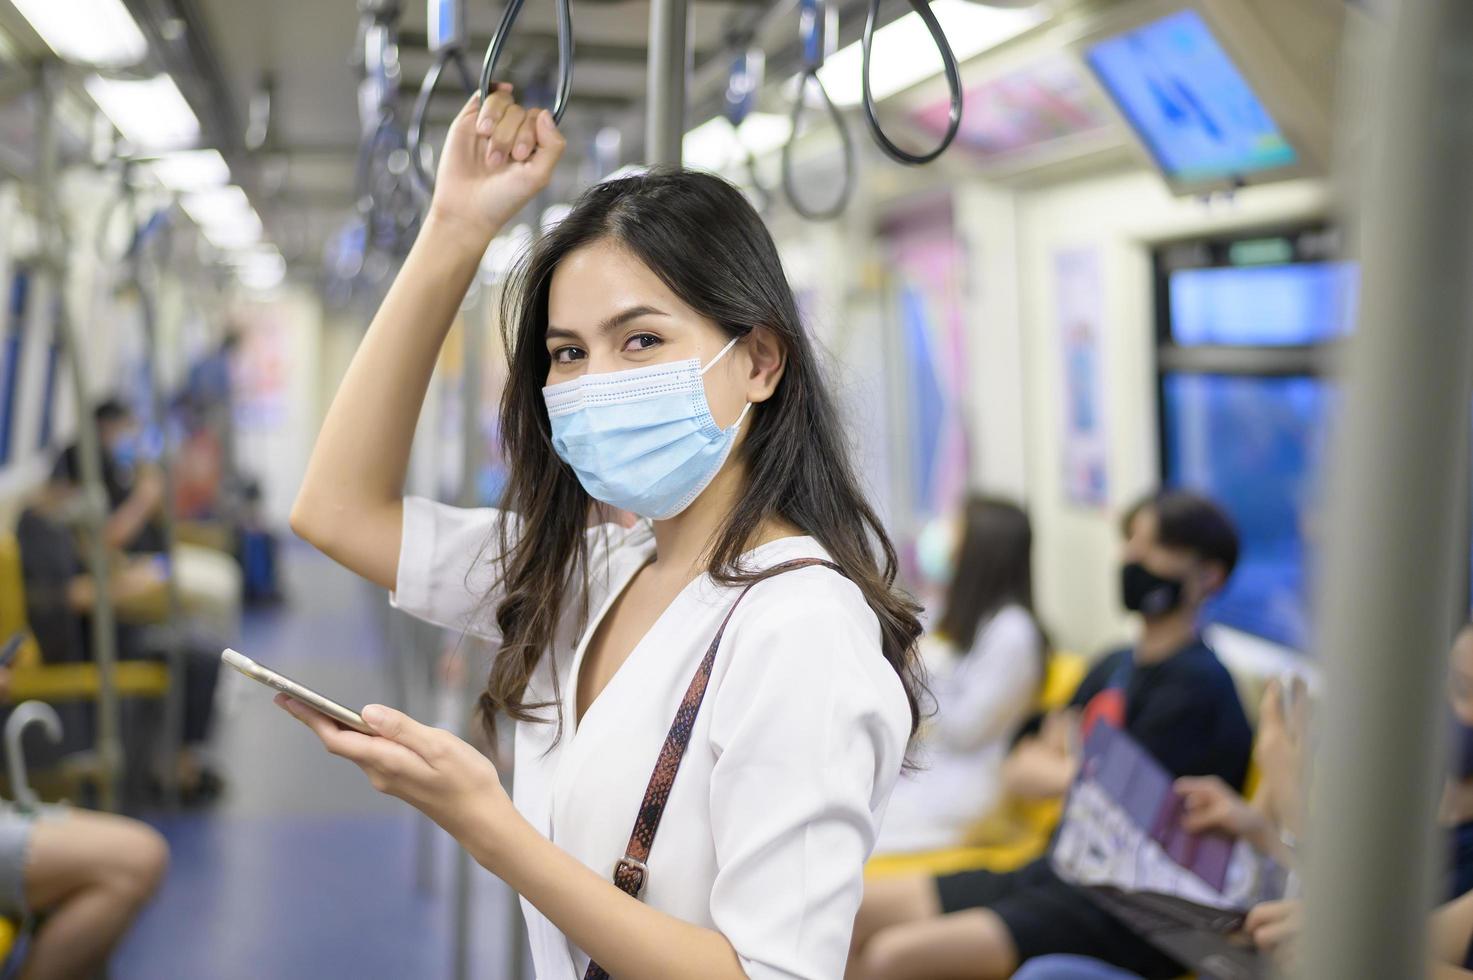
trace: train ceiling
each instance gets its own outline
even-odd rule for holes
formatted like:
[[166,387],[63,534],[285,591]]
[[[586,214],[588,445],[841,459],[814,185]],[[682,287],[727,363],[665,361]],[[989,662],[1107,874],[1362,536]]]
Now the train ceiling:
[[[148,37],[152,62],[172,73],[203,124],[202,142],[220,148],[265,221],[268,233],[292,259],[312,263],[351,207],[360,128],[352,57],[359,15],[353,0],[123,0]],[[648,3],[643,0],[572,0],[577,50],[573,91],[564,125],[574,149],[591,144],[595,132],[614,126],[622,133],[625,160],[637,159],[642,145]],[[689,11],[692,71],[688,92],[691,126],[716,115],[738,39],[753,35],[767,52],[768,82],[792,75],[799,65],[796,4],[763,0],[691,0]],[[1231,0],[1250,9],[1274,38],[1294,38],[1282,51],[1328,111],[1339,44],[1343,0]],[[549,76],[556,64],[554,5],[550,0],[528,0],[507,54],[512,76],[523,84]],[[399,24],[405,113],[430,65],[423,0],[404,0]],[[47,49],[8,0],[0,0],[0,34],[9,39],[9,62],[23,65],[44,55]],[[501,16],[501,3],[465,0],[468,46],[476,64]],[[1148,0],[1044,0],[1055,24],[1076,15]],[[271,91],[270,123],[259,146],[248,152],[245,139],[252,101],[264,89]],[[841,46],[857,39],[864,19],[865,0],[838,0]],[[25,127],[0,111],[0,133],[9,134],[0,167],[6,166]],[[443,124],[462,102],[448,87],[432,108],[431,121]],[[887,23],[909,12],[904,0],[884,0],[880,18]],[[0,71],[0,97],[14,94],[22,83]],[[566,193],[582,178],[574,164],[565,169]],[[864,137],[855,119],[855,137]]]

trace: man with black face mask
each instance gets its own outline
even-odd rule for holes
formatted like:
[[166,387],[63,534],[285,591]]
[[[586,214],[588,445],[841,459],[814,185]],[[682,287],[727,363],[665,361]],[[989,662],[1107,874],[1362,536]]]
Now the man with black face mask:
[[[1124,522],[1125,543],[1119,581],[1123,604],[1140,617],[1140,633],[1134,645],[1103,657],[1084,679],[1067,708],[1046,718],[1039,735],[1020,741],[1006,764],[1005,779],[1015,796],[1058,799],[1068,791],[1078,769],[1078,749],[1093,725],[1107,724],[1124,730],[1175,776],[1216,776],[1240,791],[1251,761],[1252,733],[1231,676],[1199,636],[1201,606],[1224,586],[1238,558],[1238,536],[1230,520],[1213,502],[1193,493],[1167,490],[1131,508]],[[938,877],[893,878],[869,883],[856,924],[849,978],[1008,977],[1027,959],[1057,952],[1093,957],[1148,978],[1176,977],[1187,971],[1139,937],[1078,888],[1058,878],[1046,856],[1012,873],[966,872]]]
[[[1117,651],[1096,664],[1070,703],[1079,714],[1081,736],[1101,719],[1128,732],[1177,776],[1215,774],[1237,790],[1243,786],[1251,755],[1252,733],[1230,675],[1199,636],[1201,606],[1224,587],[1238,558],[1238,537],[1229,519],[1215,504],[1203,497],[1183,491],[1167,491],[1132,508],[1124,523],[1125,544],[1120,579],[1122,605],[1140,617],[1140,634],[1133,647]],[[1072,780],[1076,762],[1071,751],[1058,770],[1066,788]]]

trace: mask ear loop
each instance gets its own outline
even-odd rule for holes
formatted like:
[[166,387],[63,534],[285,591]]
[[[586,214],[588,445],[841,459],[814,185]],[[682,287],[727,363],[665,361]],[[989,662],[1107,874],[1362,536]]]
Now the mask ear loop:
[[[700,370],[699,376],[703,376],[733,348],[743,338],[738,336],[733,338],[717,355]],[[734,432],[741,424],[752,407],[752,403],[748,401],[736,420],[729,429]]]
[[699,375],[703,376],[723,358],[743,337],[738,336],[733,338],[717,355],[700,370]]
[[731,426],[731,431],[736,432],[753,406],[753,403],[747,402],[738,417]]

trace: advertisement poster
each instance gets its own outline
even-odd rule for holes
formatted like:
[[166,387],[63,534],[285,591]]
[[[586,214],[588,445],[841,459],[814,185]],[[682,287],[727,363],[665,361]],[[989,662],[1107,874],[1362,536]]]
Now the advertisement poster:
[[[1075,61],[1065,56],[1050,56],[989,80],[968,86],[965,92],[965,111],[955,144],[988,163],[1089,136],[1108,133],[1112,125],[1110,114],[1103,101]],[[949,99],[939,99],[911,114],[915,123],[937,137],[947,130],[950,108]]]
[[1055,304],[1062,357],[1063,400],[1062,481],[1067,502],[1086,507],[1104,507],[1108,497],[1107,452],[1102,385],[1103,319],[1104,300],[1099,252],[1092,247],[1058,251],[1054,258]]
[[887,251],[894,280],[895,314],[905,361],[903,393],[907,403],[900,416],[909,420],[908,432],[896,432],[901,444],[894,449],[907,456],[905,468],[910,474],[908,527],[918,528],[935,516],[949,514],[959,505],[966,490],[970,466],[970,448],[964,399],[968,381],[965,306],[965,248],[956,236],[949,198],[915,209],[885,227]]
[[260,305],[241,315],[243,319],[238,356],[232,361],[236,423],[242,430],[273,430],[282,425],[288,417],[287,397],[291,375],[291,339],[288,325],[280,311],[269,305]]

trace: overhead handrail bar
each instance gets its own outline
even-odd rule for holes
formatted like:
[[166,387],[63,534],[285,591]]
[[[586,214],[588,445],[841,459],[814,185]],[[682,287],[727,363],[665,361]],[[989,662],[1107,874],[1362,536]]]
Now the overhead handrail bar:
[[939,144],[927,153],[913,153],[898,146],[886,135],[878,117],[878,111],[871,87],[871,68],[873,41],[882,0],[870,0],[862,39],[861,87],[864,118],[871,134],[882,150],[893,159],[905,165],[917,166],[932,162],[945,152],[957,135],[962,118],[964,97],[957,61],[940,23],[931,9],[928,0],[908,0],[913,10],[921,19],[934,41],[941,59],[949,91],[950,102],[947,128]]
[[[559,79],[552,114],[555,123],[561,122],[569,100],[573,78],[574,46],[570,0],[554,0],[557,26],[558,70]],[[487,48],[483,61],[478,90],[482,101],[489,96],[497,67],[511,33],[521,12],[525,0],[508,0],[502,19]]]
[[[829,95],[819,75],[826,56],[826,44],[830,39],[827,0],[800,0],[800,36],[802,40],[804,67],[800,75],[791,115],[791,132],[782,150],[782,184],[789,203],[800,216],[810,220],[829,220],[841,215],[851,195],[855,178],[855,148],[840,110]],[[805,107],[807,91],[810,83],[816,86],[841,139],[844,165],[844,177],[835,200],[827,206],[812,206],[802,200],[797,190],[792,157]]]
[[772,196],[760,179],[754,154],[741,140],[741,125],[755,108],[765,73],[765,55],[760,47],[753,44],[740,53],[734,61],[723,98],[723,114],[731,125],[758,203],[758,211],[766,211],[770,204]]
[[427,22],[435,58],[420,87],[411,116],[408,134],[408,148],[413,175],[420,190],[428,197],[434,190],[434,172],[425,159],[424,130],[429,108],[447,66],[453,66],[466,96],[477,93],[477,82],[465,57],[463,16],[460,0],[428,0]]

